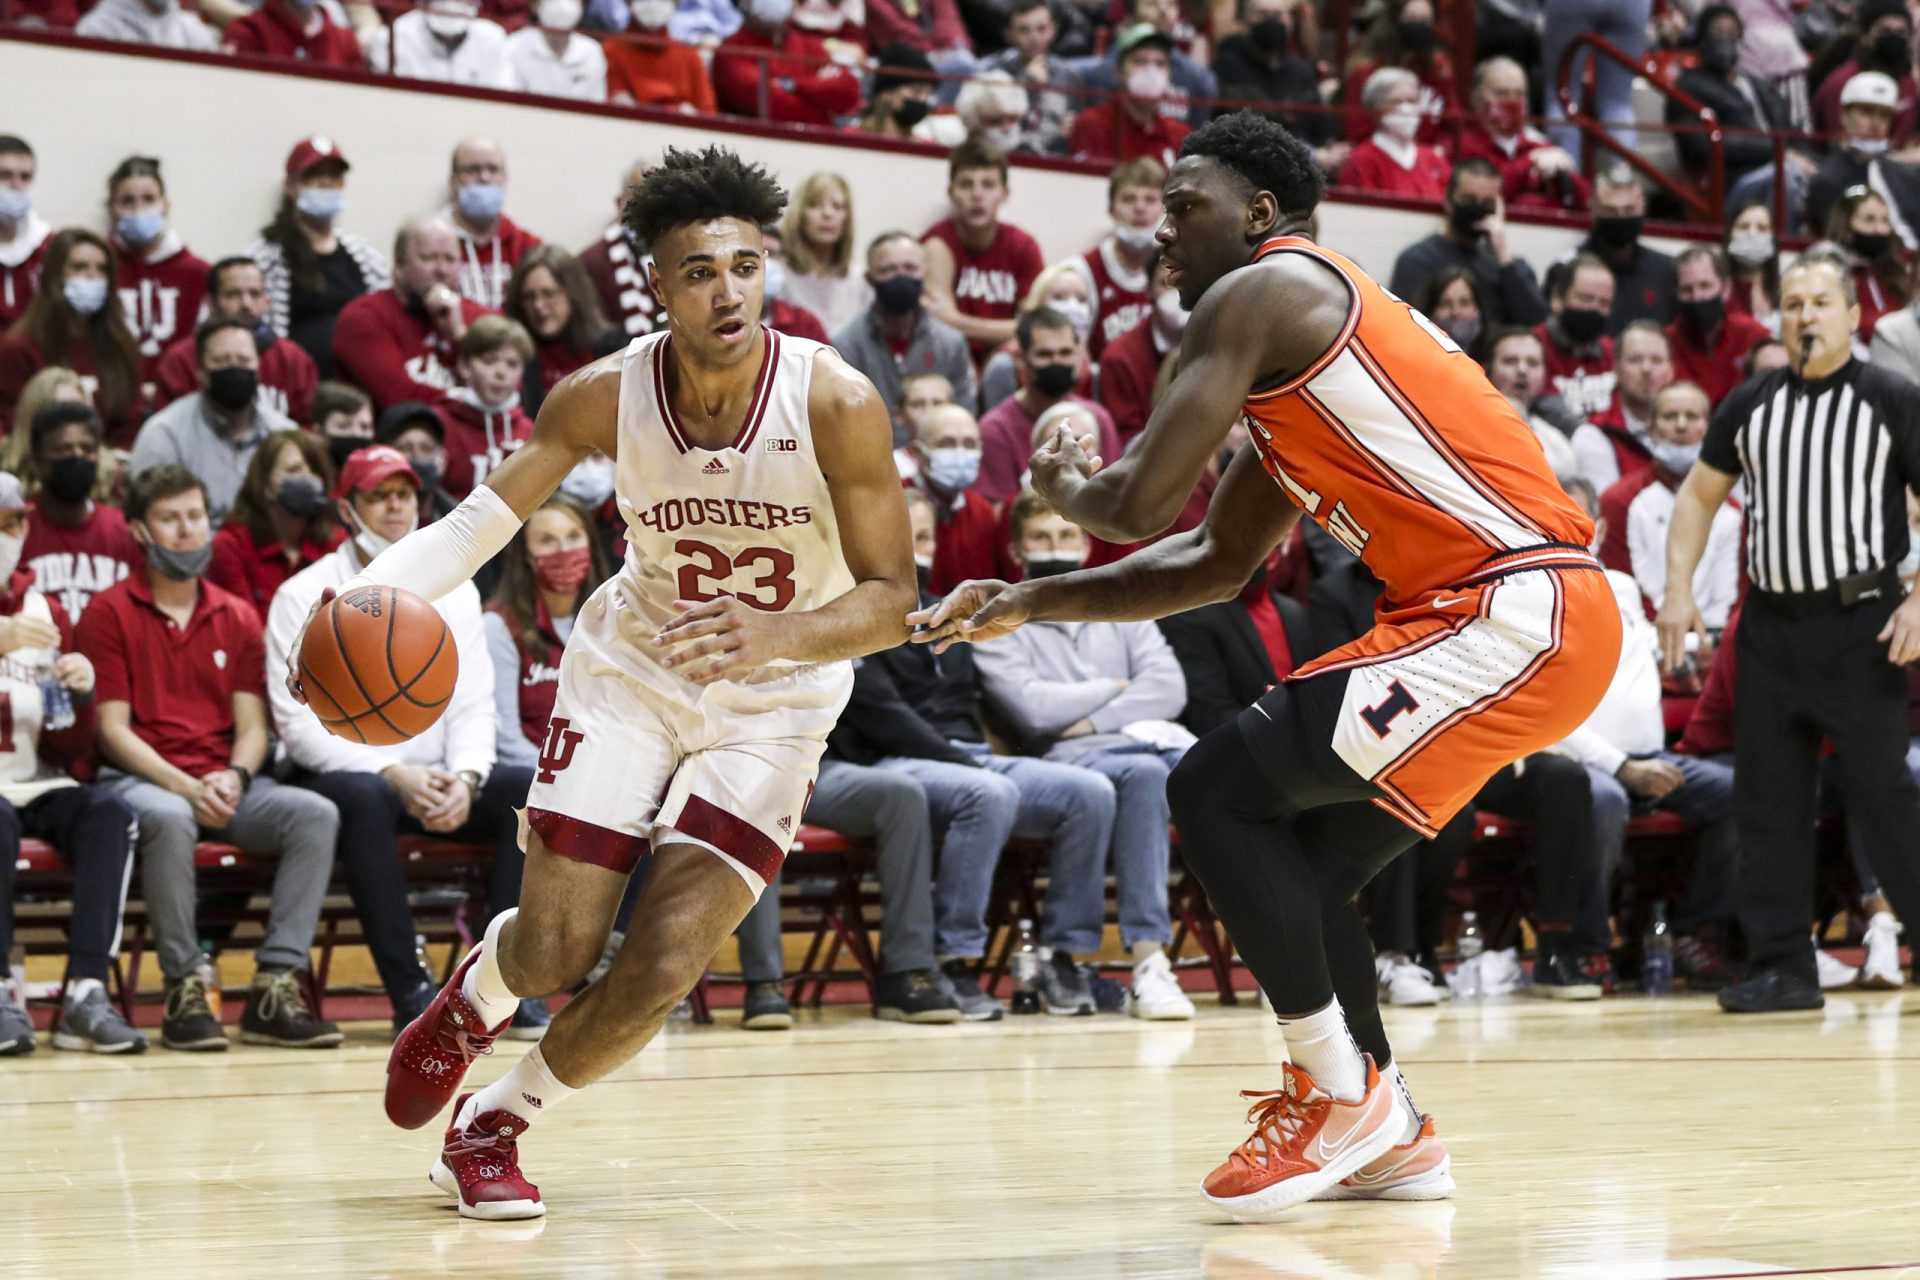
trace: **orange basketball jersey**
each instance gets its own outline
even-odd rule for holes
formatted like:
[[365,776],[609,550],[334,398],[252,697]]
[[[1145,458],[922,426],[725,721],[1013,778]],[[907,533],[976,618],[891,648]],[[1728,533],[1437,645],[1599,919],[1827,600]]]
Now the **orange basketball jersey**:
[[1444,331],[1366,276],[1352,262],[1301,237],[1270,238],[1257,252],[1256,261],[1280,253],[1302,253],[1330,267],[1344,280],[1351,301],[1340,336],[1310,367],[1281,386],[1247,397],[1245,419],[1266,468],[1302,509],[1363,560],[1385,586],[1385,601],[1402,601],[1462,581],[1494,556],[1547,542],[1588,547],[1594,527],[1579,506],[1563,492],[1529,426]]

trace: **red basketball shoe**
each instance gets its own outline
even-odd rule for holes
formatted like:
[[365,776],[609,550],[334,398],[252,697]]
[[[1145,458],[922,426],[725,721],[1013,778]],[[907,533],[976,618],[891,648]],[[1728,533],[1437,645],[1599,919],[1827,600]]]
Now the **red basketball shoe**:
[[[526,1121],[505,1109],[478,1114],[464,1129],[457,1122],[448,1129],[440,1158],[428,1175],[436,1187],[459,1200],[459,1212],[463,1217],[493,1221],[543,1217],[546,1211],[537,1187],[525,1179],[517,1162],[517,1136],[525,1131]],[[455,1113],[472,1094],[460,1096]]]
[[457,968],[447,984],[426,1008],[398,1037],[390,1054],[384,1107],[391,1121],[404,1129],[424,1127],[448,1105],[475,1057],[491,1052],[492,1041],[508,1023],[488,1029],[460,991],[465,975],[480,957],[482,947],[476,945]]
[[1366,1056],[1366,1093],[1356,1102],[1337,1101],[1319,1089],[1308,1073],[1291,1063],[1284,1064],[1284,1088],[1276,1091],[1243,1091],[1242,1096],[1255,1101],[1248,1114],[1255,1130],[1201,1185],[1206,1199],[1240,1221],[1264,1221],[1315,1197],[1392,1148],[1398,1120],[1393,1089],[1382,1082],[1370,1056]]
[[1393,1146],[1388,1151],[1316,1197],[1321,1200],[1437,1200],[1449,1197],[1456,1186],[1450,1175],[1450,1158],[1444,1145],[1437,1137],[1433,1116],[1422,1115],[1420,1131],[1411,1142]]

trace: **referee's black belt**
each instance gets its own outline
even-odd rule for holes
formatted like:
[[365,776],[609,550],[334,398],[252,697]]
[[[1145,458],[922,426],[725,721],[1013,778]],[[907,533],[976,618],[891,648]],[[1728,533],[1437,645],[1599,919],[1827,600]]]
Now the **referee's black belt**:
[[1882,600],[1899,600],[1904,592],[1897,571],[1889,567],[1850,576],[1820,590],[1801,592],[1773,592],[1754,587],[1750,592],[1751,597],[1770,611],[1780,615],[1797,618],[1832,612]]

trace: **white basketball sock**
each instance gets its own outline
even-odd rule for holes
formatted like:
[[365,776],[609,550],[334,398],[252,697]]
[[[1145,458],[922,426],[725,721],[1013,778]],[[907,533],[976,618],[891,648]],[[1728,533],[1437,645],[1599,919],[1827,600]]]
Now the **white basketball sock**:
[[459,1113],[458,1125],[464,1129],[476,1116],[490,1111],[507,1110],[529,1122],[539,1118],[555,1106],[578,1091],[559,1081],[548,1068],[540,1047],[536,1046],[501,1079],[472,1095]]
[[1339,1101],[1356,1101],[1365,1096],[1367,1071],[1365,1060],[1348,1030],[1337,996],[1322,1010],[1297,1018],[1279,1018],[1291,1060],[1309,1075],[1322,1091]]
[[1395,1145],[1403,1145],[1413,1142],[1418,1136],[1421,1126],[1421,1116],[1417,1106],[1413,1101],[1407,1081],[1396,1059],[1389,1067],[1383,1082],[1389,1084],[1397,1100],[1397,1107],[1404,1125],[1400,1136]]
[[498,966],[498,954],[500,933],[506,923],[517,915],[517,907],[502,912],[489,924],[481,944],[479,960],[465,973],[460,993],[477,1012],[489,1030],[509,1020],[518,1008],[519,998],[505,983]]

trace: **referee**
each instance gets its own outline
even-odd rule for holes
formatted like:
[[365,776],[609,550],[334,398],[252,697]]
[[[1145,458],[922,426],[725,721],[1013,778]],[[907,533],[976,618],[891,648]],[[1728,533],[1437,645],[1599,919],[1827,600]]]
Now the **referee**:
[[1748,594],[1739,625],[1735,697],[1735,812],[1743,849],[1738,884],[1739,915],[1753,968],[1751,977],[1719,993],[1723,1010],[1751,1012],[1822,1007],[1812,944],[1817,768],[1823,733],[1835,741],[1849,821],[1857,823],[1874,869],[1901,918],[1920,921],[1920,866],[1912,844],[1920,828],[1920,793],[1905,763],[1909,739],[1905,664],[1920,658],[1920,593],[1903,600],[1896,569],[1909,547],[1904,491],[1920,485],[1920,389],[1906,379],[1851,358],[1860,315],[1852,272],[1836,255],[1813,251],[1795,260],[1781,281],[1782,336],[1792,363],[1748,381],[1729,394],[1715,413],[1700,454],[1676,498],[1669,533],[1667,587],[1657,626],[1669,669],[1681,661],[1688,631],[1706,635],[1691,589],[1715,513],[1739,481],[1745,480]]

